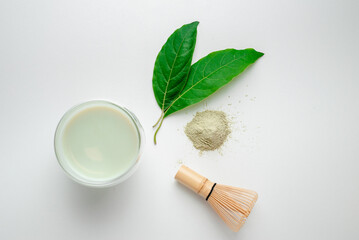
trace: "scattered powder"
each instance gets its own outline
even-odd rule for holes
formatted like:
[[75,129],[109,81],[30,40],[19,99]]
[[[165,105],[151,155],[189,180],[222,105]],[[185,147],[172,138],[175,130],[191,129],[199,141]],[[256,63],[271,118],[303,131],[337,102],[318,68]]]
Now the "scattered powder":
[[187,124],[185,128],[185,132],[189,139],[192,141],[195,148],[201,151],[210,151],[215,150],[221,147],[226,140],[231,131],[229,125],[227,117],[225,113],[221,111],[206,110],[202,112],[197,112],[195,116],[192,121]]

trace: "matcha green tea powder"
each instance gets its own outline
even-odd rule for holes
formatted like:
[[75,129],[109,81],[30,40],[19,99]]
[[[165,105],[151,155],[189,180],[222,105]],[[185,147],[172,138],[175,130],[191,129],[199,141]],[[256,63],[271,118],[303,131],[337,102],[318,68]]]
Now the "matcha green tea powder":
[[185,128],[185,132],[188,137],[192,142],[195,148],[201,151],[212,151],[217,149],[221,147],[226,140],[231,131],[227,117],[225,113],[221,111],[206,110],[202,112],[197,112],[195,116],[192,121],[187,124]]

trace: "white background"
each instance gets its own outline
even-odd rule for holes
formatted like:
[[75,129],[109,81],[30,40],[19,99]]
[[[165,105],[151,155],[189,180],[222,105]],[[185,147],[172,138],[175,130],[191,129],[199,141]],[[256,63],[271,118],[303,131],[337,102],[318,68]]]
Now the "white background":
[[[0,185],[0,239],[102,239],[287,239],[359,239],[359,78],[359,1],[133,1],[126,0],[84,1],[77,0],[49,1],[1,0],[0,5]],[[69,180],[58,165],[53,150],[53,137],[56,126],[63,113],[74,105],[92,99],[107,99],[127,107],[135,113],[143,124],[147,137],[147,143],[140,168],[129,180],[113,188],[99,190],[83,187]],[[242,49],[252,47],[266,54],[243,74],[204,102],[172,115],[166,119],[158,136],[158,145],[154,147],[152,126],[161,113],[153,96],[151,81],[154,62],[157,54],[169,35],[179,26],[196,20],[200,21],[194,62],[213,51],[228,48]],[[202,199],[175,182],[173,178],[181,162],[220,183],[249,188],[259,192],[259,199],[246,224],[238,233],[232,233],[221,220]],[[232,120],[232,135],[221,151],[198,154],[182,130],[196,112],[205,109],[224,110]]]

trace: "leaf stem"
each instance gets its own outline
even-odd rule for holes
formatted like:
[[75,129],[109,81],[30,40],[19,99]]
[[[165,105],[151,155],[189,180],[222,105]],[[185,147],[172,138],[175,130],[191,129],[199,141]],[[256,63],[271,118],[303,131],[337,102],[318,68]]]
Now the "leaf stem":
[[159,130],[160,129],[163,122],[164,118],[162,117],[159,125],[156,131],[155,130],[154,139],[154,143],[156,146],[157,142],[156,137]]
[[159,121],[160,122],[164,115],[164,114],[163,110],[159,119],[158,119],[156,123],[152,126],[153,128],[158,125]]

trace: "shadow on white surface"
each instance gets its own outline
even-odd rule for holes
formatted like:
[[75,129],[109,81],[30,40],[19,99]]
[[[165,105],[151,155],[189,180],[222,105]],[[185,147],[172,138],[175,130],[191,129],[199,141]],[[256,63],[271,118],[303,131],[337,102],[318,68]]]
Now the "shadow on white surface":
[[137,189],[138,184],[137,181],[138,179],[135,174],[128,179],[118,185],[107,188],[93,188],[81,185],[73,181],[64,174],[56,177],[63,178],[60,183],[61,194],[63,197],[63,201],[66,202],[66,206],[68,206],[67,213],[79,221],[86,222],[88,226],[92,226],[95,224],[99,224],[105,226],[105,224],[114,220],[119,221],[129,215],[130,213],[128,206],[135,201],[136,194],[134,190]]

